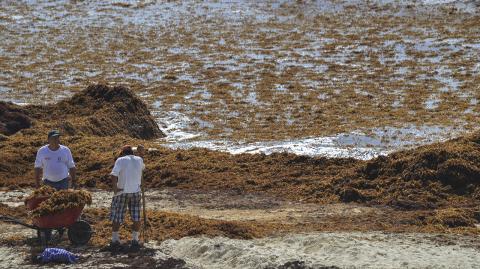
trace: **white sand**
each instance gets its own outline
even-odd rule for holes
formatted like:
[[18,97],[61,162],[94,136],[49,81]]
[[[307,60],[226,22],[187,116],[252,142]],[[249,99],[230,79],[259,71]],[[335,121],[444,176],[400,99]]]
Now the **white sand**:
[[[222,237],[209,238],[203,237],[196,238],[186,237],[179,240],[168,240],[160,244],[153,242],[147,245],[156,249],[155,259],[164,259],[171,257],[186,260],[188,268],[264,268],[268,266],[278,266],[290,261],[302,261],[313,268],[321,266],[337,266],[341,268],[480,268],[480,253],[473,245],[479,246],[480,239],[451,235],[400,234],[386,233],[354,233],[324,233],[294,234],[281,237],[275,237],[252,240],[234,240]],[[28,247],[10,247],[0,246],[0,268],[37,268],[32,265],[26,264],[28,257]],[[105,253],[89,253],[90,257],[86,263],[67,266],[71,268],[109,268],[117,266],[121,267],[125,264],[115,263],[113,259],[105,260]],[[64,268],[66,265],[58,265],[53,268]]]
[[28,250],[24,247],[23,251],[19,251],[19,247],[14,247],[16,248],[10,247],[0,246],[0,268],[4,269],[11,268],[27,268],[29,267],[24,264],[28,256],[26,252]]
[[480,268],[480,252],[472,247],[460,246],[468,239],[451,236],[449,243],[442,243],[435,241],[435,235],[413,234],[359,233],[319,233],[317,234],[291,235],[275,238],[267,238],[255,240],[234,240],[222,237],[210,238],[183,238],[179,240],[169,240],[162,243],[160,247],[162,251],[177,258],[181,258],[201,268],[264,268],[268,266],[277,266],[289,261],[303,261],[310,266],[334,266],[352,268]]

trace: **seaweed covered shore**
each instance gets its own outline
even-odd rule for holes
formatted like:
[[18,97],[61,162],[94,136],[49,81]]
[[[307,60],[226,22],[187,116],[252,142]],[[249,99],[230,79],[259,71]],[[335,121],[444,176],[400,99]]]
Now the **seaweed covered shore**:
[[[54,128],[62,131],[61,143],[69,146],[77,163],[79,186],[92,194],[92,204],[84,208],[82,216],[95,231],[87,246],[75,247],[65,238],[54,244],[81,256],[78,264],[71,268],[345,268],[477,268],[480,261],[479,143],[480,139],[480,1],[472,0],[339,1],[335,0],[209,1],[5,1],[0,6],[0,147],[0,213],[30,223],[35,214],[24,203],[25,198],[45,193],[35,190],[33,163],[38,148],[47,143],[47,132]],[[121,146],[128,143],[135,146],[141,143],[147,147],[145,181],[147,186],[148,238],[142,253],[116,255],[99,251],[110,241],[111,227],[108,217],[112,194],[108,175]],[[30,259],[42,252],[34,230],[2,221],[0,225],[0,268],[38,268]],[[130,239],[129,227],[121,227],[121,242]]]
[[80,185],[89,188],[109,188],[108,174],[113,164],[114,156],[121,145],[127,143],[135,145],[141,143],[152,149],[145,156],[147,168],[145,175],[146,185],[150,188],[175,188],[187,190],[223,190],[238,193],[263,193],[294,201],[314,203],[342,203],[355,202],[373,206],[378,205],[410,210],[439,210],[451,208],[460,208],[458,214],[467,216],[469,226],[478,221],[478,210],[480,194],[480,132],[449,141],[398,152],[368,161],[300,156],[286,153],[264,154],[242,154],[236,155],[196,148],[185,150],[174,150],[161,147],[155,139],[164,136],[144,103],[127,88],[102,85],[94,85],[68,99],[56,104],[44,106],[19,106],[9,103],[0,102],[0,112],[2,138],[0,149],[3,153],[0,162],[1,187],[11,189],[33,186],[33,163],[37,149],[45,143],[47,130],[58,127],[63,133],[62,142],[70,147],[76,160]]
[[[159,253],[150,247],[159,244],[161,251],[172,254],[176,246],[182,250],[191,243],[193,253],[209,247],[209,242],[226,241],[235,248],[245,242],[252,244],[260,240],[277,242],[283,236],[302,234],[318,239],[319,235],[340,236],[344,242],[357,240],[356,233],[385,233],[390,239],[409,237],[415,238],[406,248],[419,250],[419,233],[431,235],[430,243],[435,245],[464,244],[474,251],[479,245],[476,235],[480,234],[480,180],[480,133],[474,133],[452,140],[397,152],[367,161],[345,158],[309,157],[286,153],[262,154],[232,154],[198,148],[173,150],[162,146],[158,139],[164,136],[144,103],[128,88],[94,85],[57,104],[42,106],[18,106],[11,103],[0,102],[0,149],[2,153],[0,160],[0,188],[6,195],[16,193],[16,199],[21,201],[30,194],[34,185],[33,164],[36,152],[40,146],[46,143],[46,133],[53,128],[59,128],[63,134],[60,141],[70,147],[76,161],[79,185],[91,191],[94,202],[83,211],[82,218],[89,222],[95,232],[87,248],[75,251],[82,254],[80,265],[89,267],[87,259],[93,259],[95,266],[111,263],[109,254],[96,253],[110,241],[111,229],[106,205],[111,199],[109,174],[120,146],[127,143],[132,145],[143,144],[149,149],[144,156],[147,169],[143,178],[150,193],[147,200],[147,236],[153,244],[147,244],[145,254],[121,256],[119,260],[133,268],[143,268],[154,265],[159,268],[186,268],[187,254],[153,257],[151,253]],[[37,245],[26,230],[6,223],[0,233],[0,247],[16,250],[30,248],[32,255],[38,254]],[[28,223],[33,215],[24,206],[8,205],[0,201],[0,215],[7,215]],[[128,229],[121,229],[122,241],[130,237]],[[379,234],[374,234],[367,241],[369,249]],[[57,243],[69,249],[66,240]],[[241,253],[248,253],[248,249],[237,249]],[[308,268],[302,262],[298,262],[300,268]],[[132,225],[128,217],[125,226]],[[458,242],[451,238],[464,238]]]

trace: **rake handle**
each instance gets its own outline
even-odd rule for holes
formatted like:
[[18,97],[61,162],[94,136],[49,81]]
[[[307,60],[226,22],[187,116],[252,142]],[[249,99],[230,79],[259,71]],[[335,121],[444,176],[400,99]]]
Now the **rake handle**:
[[142,195],[143,214],[143,238],[144,242],[148,242],[147,234],[146,229],[147,231],[147,221],[146,206],[145,191],[142,183],[141,187]]

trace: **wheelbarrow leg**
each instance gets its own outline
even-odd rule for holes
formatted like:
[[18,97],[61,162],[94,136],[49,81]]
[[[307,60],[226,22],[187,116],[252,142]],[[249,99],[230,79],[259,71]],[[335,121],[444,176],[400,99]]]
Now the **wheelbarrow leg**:
[[65,228],[61,227],[63,228],[58,228],[57,231],[59,240],[61,240],[64,234],[65,230]]
[[41,245],[43,249],[47,248],[48,247],[48,243],[50,239],[51,235],[51,229],[39,229],[38,231],[37,229],[37,234],[40,240]]

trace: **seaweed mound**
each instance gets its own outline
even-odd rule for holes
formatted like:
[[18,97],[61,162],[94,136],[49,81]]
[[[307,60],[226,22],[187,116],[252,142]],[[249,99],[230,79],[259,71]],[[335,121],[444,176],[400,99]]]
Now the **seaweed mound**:
[[158,126],[144,102],[134,95],[134,93],[126,87],[120,86],[111,87],[99,84],[90,86],[84,90],[76,94],[71,98],[49,106],[28,106],[31,116],[39,121],[60,129],[69,135],[77,135],[112,136],[118,134],[129,136],[133,138],[148,139],[160,138],[165,136]]
[[406,209],[415,209],[434,208],[451,205],[455,203],[471,205],[480,198],[480,144],[479,133],[467,137],[455,139],[447,142],[434,144],[395,153],[387,157],[383,156],[367,162],[350,175],[343,176],[334,184],[334,188],[343,193],[347,193],[342,200],[346,202],[360,202],[369,201],[376,204],[383,204],[395,206]]
[[80,132],[100,136],[111,136],[117,134],[124,134],[135,138],[148,139],[158,138],[166,136],[161,131],[145,104],[128,89],[125,87],[110,87],[103,85],[94,85],[75,95],[72,98],[59,103],[55,109],[61,113],[66,113],[76,117],[74,121],[63,125],[64,130],[72,135]]
[[141,139],[153,139],[165,136],[158,126],[147,107],[132,91],[125,87],[119,86],[111,87],[99,84],[90,86],[76,94],[72,98],[64,100],[56,104],[42,106],[30,105],[23,107],[10,103],[0,102],[0,134],[11,135],[21,130],[32,127],[34,121],[38,126],[34,129],[44,131],[53,128],[61,129],[65,133],[69,135],[111,136],[119,134]]
[[32,123],[32,119],[28,116],[26,111],[19,106],[11,103],[7,103],[0,100],[0,134],[8,136],[14,134],[20,130],[31,127]]
[[436,211],[434,215],[426,219],[427,222],[436,225],[441,225],[447,227],[453,228],[458,227],[474,227],[474,224],[478,221],[474,217],[474,212],[471,212],[471,210],[458,209],[452,208],[442,209]]

